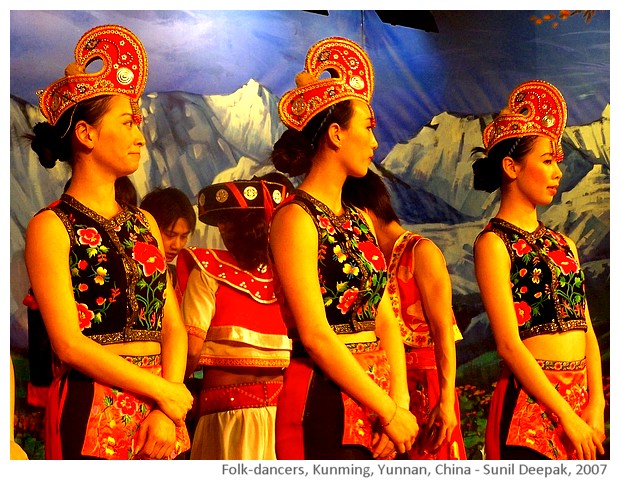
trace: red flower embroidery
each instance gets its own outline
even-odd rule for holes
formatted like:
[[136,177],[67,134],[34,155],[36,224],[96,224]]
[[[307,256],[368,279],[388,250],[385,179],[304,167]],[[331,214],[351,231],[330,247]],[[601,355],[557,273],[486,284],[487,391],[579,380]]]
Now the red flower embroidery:
[[356,300],[359,294],[359,290],[354,287],[345,291],[340,298],[339,303],[337,307],[341,312],[343,314],[347,313],[350,309],[352,305]]
[[352,224],[351,220],[347,220],[342,224],[342,228],[346,229],[347,230],[352,230]]
[[80,260],[78,263],[78,268],[81,270],[85,270],[88,266],[88,262],[85,260]]
[[137,408],[137,402],[130,396],[123,393],[119,393],[116,403],[119,409],[121,410],[122,414],[132,416],[136,412]]
[[521,326],[525,324],[526,322],[530,320],[531,316],[531,307],[524,301],[519,302],[514,302],[514,306],[517,317],[518,325]]
[[88,289],[88,285],[83,283],[80,283],[78,286],[78,290],[82,292],[87,291]]
[[105,303],[106,299],[103,297],[99,297],[96,299],[96,303],[99,305],[103,305]]
[[519,239],[517,242],[512,245],[513,251],[514,249],[517,254],[520,257],[528,253],[532,250],[531,246],[523,239]]
[[359,242],[358,246],[359,250],[363,253],[364,257],[373,267],[377,271],[384,270],[386,266],[385,259],[382,253],[376,245],[376,244],[370,241]]
[[574,259],[567,256],[565,252],[561,251],[551,251],[548,255],[552,260],[561,270],[564,275],[568,275],[570,273],[577,273],[577,265]]
[[82,245],[88,245],[91,247],[98,247],[101,243],[101,236],[95,228],[91,227],[84,229],[78,229],[77,233],[79,236],[79,243]]
[[330,221],[327,217],[323,216],[317,216],[317,218],[319,222],[319,227],[325,230],[330,234],[331,234],[335,233],[335,229]]
[[134,245],[133,254],[133,258],[142,265],[144,274],[146,276],[152,276],[155,272],[164,273],[166,268],[166,263],[165,259],[158,248],[156,246],[142,242],[138,242]]
[[76,302],[78,313],[78,317],[80,330],[91,327],[91,322],[94,317],[94,312],[91,311],[86,304]]

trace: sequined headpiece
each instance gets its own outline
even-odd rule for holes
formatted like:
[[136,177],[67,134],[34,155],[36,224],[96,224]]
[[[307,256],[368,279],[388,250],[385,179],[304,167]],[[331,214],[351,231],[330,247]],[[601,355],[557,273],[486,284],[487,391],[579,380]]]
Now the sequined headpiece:
[[[345,38],[339,37],[330,37],[315,43],[308,51],[305,63],[305,70],[296,76],[296,88],[288,92],[280,99],[278,107],[280,117],[285,126],[301,131],[316,114],[337,103],[349,99],[359,99],[368,104],[369,108],[374,86],[374,75],[372,65],[369,58],[359,45]],[[326,71],[330,72],[331,78],[320,78],[321,74]]]
[[285,185],[269,181],[254,179],[252,180],[239,180],[209,185],[201,190],[198,195],[198,217],[200,221],[208,225],[217,226],[218,222],[228,219],[233,215],[245,210],[264,211],[266,218],[270,218],[273,211],[287,196],[290,192]]
[[[43,91],[38,91],[40,110],[51,125],[55,125],[64,112],[81,101],[102,95],[126,95],[131,101],[134,114],[140,119],[137,103],[144,91],[148,72],[148,65],[146,53],[140,40],[130,31],[124,27],[116,25],[105,25],[93,28],[84,34],[75,47],[75,62],[68,65],[65,70],[65,76],[52,83]],[[95,73],[86,73],[86,69],[94,60],[101,60],[103,64],[101,70]]]
[[567,109],[565,101],[560,91],[553,85],[547,82],[539,80],[533,80],[521,84],[514,89],[508,98],[508,105],[485,129],[483,135],[484,145],[487,153],[499,142],[508,138],[518,138],[529,135],[538,135],[550,138],[554,147],[554,154],[559,161],[563,158],[561,139],[567,120]]

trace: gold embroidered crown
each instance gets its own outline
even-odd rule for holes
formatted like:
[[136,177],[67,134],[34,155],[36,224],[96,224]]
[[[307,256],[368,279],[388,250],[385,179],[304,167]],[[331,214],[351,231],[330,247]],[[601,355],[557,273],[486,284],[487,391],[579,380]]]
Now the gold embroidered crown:
[[521,84],[514,89],[508,98],[508,104],[493,121],[485,129],[483,133],[484,145],[487,153],[499,142],[508,138],[517,138],[529,135],[540,135],[550,138],[554,147],[554,154],[559,161],[563,158],[561,139],[567,120],[567,109],[565,101],[561,93],[553,84],[540,80],[533,80]]
[[[337,103],[349,99],[359,99],[368,104],[369,108],[374,86],[374,75],[372,65],[369,58],[359,45],[345,38],[339,37],[329,37],[314,44],[307,53],[305,64],[305,70],[297,75],[295,80],[297,87],[283,95],[278,104],[278,109],[281,120],[288,127],[301,131],[316,114]],[[330,73],[331,78],[319,78],[326,71]]]
[[[65,70],[65,76],[52,83],[43,91],[38,91],[40,110],[50,124],[54,125],[66,110],[81,101],[101,95],[124,95],[130,98],[134,112],[140,119],[137,104],[144,90],[148,73],[148,64],[145,50],[141,42],[130,30],[118,25],[105,25],[96,27],[86,32],[78,42],[75,48],[75,62],[68,65]],[[86,69],[94,60],[101,60],[103,64],[101,70],[95,73],[87,73]]]

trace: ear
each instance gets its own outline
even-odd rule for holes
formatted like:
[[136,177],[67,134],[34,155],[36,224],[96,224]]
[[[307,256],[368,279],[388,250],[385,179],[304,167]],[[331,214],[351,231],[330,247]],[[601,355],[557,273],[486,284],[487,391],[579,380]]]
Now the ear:
[[339,124],[333,123],[328,127],[327,136],[330,140],[330,144],[335,148],[340,148],[341,144],[341,139],[342,129]]
[[512,180],[516,178],[518,171],[517,163],[515,161],[512,157],[507,156],[502,159],[502,168],[506,175]]
[[74,129],[77,140],[85,146],[89,148],[93,148],[94,129],[85,121],[82,120],[77,122]]

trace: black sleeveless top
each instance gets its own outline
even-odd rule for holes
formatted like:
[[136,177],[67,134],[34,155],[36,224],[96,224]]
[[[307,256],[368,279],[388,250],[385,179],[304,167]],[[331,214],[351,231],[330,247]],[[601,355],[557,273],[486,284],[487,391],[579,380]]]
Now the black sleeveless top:
[[[374,330],[377,308],[383,294],[387,280],[386,263],[373,235],[360,213],[351,206],[345,205],[345,213],[337,217],[327,206],[304,191],[296,190],[278,208],[290,202],[298,204],[310,215],[317,229],[318,241],[317,257],[320,288],[328,322],[335,333],[340,334]],[[294,330],[294,322],[284,300],[281,304],[283,308],[283,316],[290,332]]]
[[75,300],[78,309],[81,332],[101,344],[109,344],[136,341],[160,341],[167,280],[166,259],[161,253],[145,216],[136,207],[125,205],[120,213],[111,219],[106,219],[67,194],[63,194],[61,199],[48,207],[61,219],[68,233],[71,244],[69,258],[69,265]]
[[585,277],[564,237],[558,233],[540,224],[534,232],[528,232],[502,219],[492,218],[481,234],[489,230],[497,234],[505,244],[511,259],[511,271],[510,278],[514,304],[518,321],[520,337],[523,339],[538,335],[575,330],[587,330],[585,315],[586,302],[585,291]]

